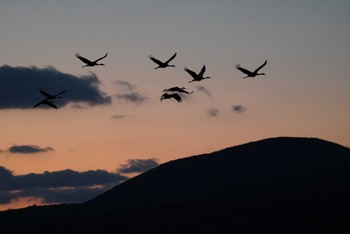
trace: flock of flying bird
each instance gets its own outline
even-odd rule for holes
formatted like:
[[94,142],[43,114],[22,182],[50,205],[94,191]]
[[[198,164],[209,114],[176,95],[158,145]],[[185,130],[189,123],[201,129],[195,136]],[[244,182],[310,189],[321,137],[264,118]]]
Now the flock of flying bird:
[[[179,88],[181,87],[173,87],[168,89],[164,89],[163,92],[166,92],[161,96],[160,100],[173,98],[174,99],[179,102],[183,101],[182,100],[181,96],[178,94],[181,93],[190,94],[194,92],[187,92],[185,87]],[[208,76],[205,77],[204,74],[206,70],[206,68],[204,64],[203,66],[199,72],[200,73],[197,73],[193,71],[186,67],[184,69],[190,76],[191,74],[192,79],[189,83],[197,81],[203,81],[201,80],[212,78]],[[238,64],[237,63],[236,68],[242,72],[248,76],[242,78],[255,77],[259,75],[265,75],[265,73],[259,73],[259,72],[267,63],[267,59],[263,64],[253,71],[249,71],[248,69],[243,68]],[[175,67],[175,65],[168,64],[176,57],[177,53],[176,53],[170,57],[167,61],[163,62],[155,58],[151,55],[149,57],[152,61],[158,65],[158,66],[153,69],[171,67]]]
[[[169,99],[173,98],[178,102],[182,102],[182,97],[178,94],[192,94],[194,91],[188,92],[185,87],[171,87],[163,90],[164,94],[161,95],[160,102],[164,99]],[[61,94],[65,93],[65,90],[53,95],[48,93],[41,89],[40,88],[40,93],[46,98],[44,99],[33,106],[34,108],[40,105],[47,105],[53,108],[57,109],[57,107],[54,103],[54,99],[61,98]],[[265,75],[265,73],[258,73],[267,63],[267,59],[264,63],[253,71],[247,69],[242,67],[238,63],[235,68],[239,70],[243,73],[247,75],[242,78],[255,77],[261,75]],[[189,83],[194,82],[203,81],[201,80],[212,78],[208,76],[204,77],[204,72],[205,74],[206,68],[204,64],[199,73],[193,71],[186,67],[183,69],[193,78]],[[84,57],[80,56],[80,54],[76,52],[75,56],[79,59],[85,64],[83,67],[103,66],[106,64],[101,63],[97,63],[101,60],[107,57],[108,53],[107,52],[104,56],[92,61]],[[175,65],[169,64],[176,56],[178,54],[176,53],[170,57],[167,61],[163,62],[155,58],[151,54],[149,57],[152,61],[158,65],[155,69],[171,67],[175,67]]]
[[[43,104],[43,105],[47,105],[53,108],[57,109],[57,107],[54,103],[54,99],[62,97],[58,95],[64,94],[63,93],[66,91],[64,90],[57,94],[53,95],[48,93],[41,89],[40,88],[40,93],[45,96],[45,99],[44,99],[33,106],[33,108]],[[96,59],[98,60],[92,61],[90,60],[79,55],[81,54],[77,53],[76,52],[75,56],[82,61],[85,65],[81,67],[85,67],[89,66],[92,67],[97,65],[104,66],[104,64],[102,63],[98,63],[98,62],[106,57],[107,57],[108,53],[106,53],[103,57]]]

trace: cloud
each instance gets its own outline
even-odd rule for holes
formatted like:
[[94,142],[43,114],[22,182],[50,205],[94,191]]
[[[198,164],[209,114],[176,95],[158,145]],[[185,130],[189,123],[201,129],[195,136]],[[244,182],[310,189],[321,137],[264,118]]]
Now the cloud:
[[111,118],[113,119],[117,119],[117,120],[121,119],[125,119],[126,118],[131,117],[131,116],[120,114],[114,114],[116,115],[112,115]]
[[199,91],[204,93],[206,95],[211,98],[212,96],[211,92],[206,88],[203,86],[196,86],[196,87]]
[[114,81],[113,84],[114,84],[119,87],[119,88],[124,89],[131,91],[135,89],[136,88],[135,85],[132,84],[126,81],[118,80],[116,81]]
[[12,193],[4,192],[0,192],[0,204],[6,204],[10,203],[13,199],[13,195],[10,194]]
[[[126,179],[125,177],[117,174],[110,173],[106,171],[102,170],[92,170],[83,172],[79,172],[68,169],[66,170],[50,172],[45,171],[45,172],[41,174],[29,173],[31,174],[21,175],[15,176],[11,184],[7,185],[7,189],[14,190],[20,189],[47,188],[55,188],[83,186],[92,186],[115,182]],[[2,188],[1,184],[0,188]]]
[[149,159],[133,159],[127,160],[127,162],[126,164],[122,164],[118,170],[119,173],[127,174],[130,173],[141,173],[156,167],[159,165],[157,161],[157,159],[153,158]]
[[7,182],[12,178],[13,174],[13,172],[9,170],[2,166],[0,166],[0,180],[2,183],[6,183]]
[[44,152],[53,151],[54,149],[50,147],[42,148],[38,146],[34,145],[16,145],[11,147],[6,151],[10,153],[26,154],[30,154]]
[[156,159],[153,158],[149,159],[132,159],[121,165],[115,174],[104,170],[92,170],[80,172],[68,169],[64,170],[50,172],[46,171],[42,173],[33,173],[22,175],[16,175],[11,171],[0,165],[0,204],[8,204],[12,202],[23,200],[31,200],[39,204],[70,203],[81,203],[93,198],[100,194],[125,181],[130,178],[121,174],[136,173],[140,173],[146,171],[159,165]]
[[39,93],[39,89],[42,89],[49,93],[55,94],[65,89],[66,91],[56,103],[61,107],[73,103],[84,103],[90,106],[110,104],[111,102],[111,98],[99,89],[100,82],[95,74],[91,73],[91,74],[80,77],[61,72],[52,67],[38,68],[34,66],[30,67],[13,67],[6,65],[0,67],[0,109],[9,109],[13,108],[22,109],[31,109],[33,105],[44,99],[44,96]]
[[73,103],[75,104],[71,104],[70,107],[71,108],[76,110],[80,110],[85,109],[89,107],[90,106],[79,103]]
[[212,108],[207,111],[208,117],[217,117],[219,115],[220,111],[221,110],[214,108]]
[[136,86],[126,81],[118,80],[113,82],[119,89],[120,93],[119,93],[116,95],[117,99],[130,103],[140,104],[143,103],[149,99],[149,98],[140,94],[139,92],[135,91],[136,87]]
[[137,92],[130,92],[132,93],[117,94],[116,96],[117,98],[126,102],[132,102],[130,103],[140,104],[148,100],[148,98],[144,96],[143,96]]
[[32,173],[24,175],[15,175],[10,171],[0,165],[0,204],[6,204],[17,199],[32,197],[39,198],[45,203],[58,203],[83,202],[99,194],[124,181],[129,178],[122,175],[108,172],[103,170],[92,170],[83,172],[79,172],[71,170],[66,170],[51,172],[45,172],[41,174]]
[[232,111],[239,113],[242,113],[246,111],[247,109],[247,108],[241,105],[233,105],[232,107]]
[[41,203],[49,204],[66,203],[79,203],[87,201],[105,192],[115,186],[117,184],[107,184],[97,187],[67,187],[63,188],[43,189],[31,189],[25,190],[15,196],[25,197],[40,198]]

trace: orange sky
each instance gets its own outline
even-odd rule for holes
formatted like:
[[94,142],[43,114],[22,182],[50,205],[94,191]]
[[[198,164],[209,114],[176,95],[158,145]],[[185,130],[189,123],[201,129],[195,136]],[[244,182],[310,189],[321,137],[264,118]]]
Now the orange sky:
[[[14,68],[36,66],[40,69],[50,65],[60,72],[78,77],[94,73],[100,81],[98,88],[112,99],[112,103],[105,105],[87,106],[81,109],[72,108],[73,102],[58,109],[0,108],[0,165],[18,175],[58,171],[68,169],[80,172],[99,169],[115,173],[119,167],[129,159],[142,159],[157,158],[159,163],[183,157],[215,151],[223,148],[269,137],[282,136],[310,136],[332,141],[350,147],[350,87],[348,59],[350,54],[348,24],[350,3],[343,1],[330,2],[320,1],[284,3],[272,0],[258,1],[201,1],[181,2],[162,1],[117,3],[113,1],[103,0],[96,3],[83,3],[79,1],[72,3],[4,3],[0,10],[0,19],[2,23],[2,41],[0,45],[3,63]],[[185,86],[194,93],[179,104],[174,100],[159,101],[162,90],[174,86]],[[262,64],[266,58],[269,62],[263,70],[268,75],[250,79],[241,79],[244,75],[234,67],[238,63],[251,70]],[[33,145],[43,148],[49,147],[54,150],[33,154],[16,154],[6,151],[13,145]],[[98,58],[108,51],[108,56],[104,59],[105,67],[82,68],[83,63],[73,56],[77,52],[89,58]],[[207,68],[206,73],[211,79],[189,84],[191,78],[182,68],[187,67],[198,72],[204,63]],[[154,70],[155,64],[147,57],[151,54],[162,60],[169,58],[175,51],[178,56],[172,61],[177,67]],[[117,95],[128,91],[135,92],[146,99],[142,102],[129,102],[118,99]],[[114,83],[122,80],[133,86],[133,90],[126,90]],[[61,96],[63,101],[68,99],[70,87],[65,87],[67,92]],[[245,108],[242,112],[233,111],[234,104]],[[208,116],[209,109],[217,109],[217,116]],[[197,86],[204,86],[210,93],[201,92]],[[116,119],[115,114],[125,118]]]

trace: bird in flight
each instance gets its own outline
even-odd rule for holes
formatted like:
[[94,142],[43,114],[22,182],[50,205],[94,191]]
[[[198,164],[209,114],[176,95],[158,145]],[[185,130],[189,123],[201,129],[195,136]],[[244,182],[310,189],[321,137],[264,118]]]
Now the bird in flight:
[[201,70],[198,74],[191,70],[185,67],[184,70],[192,76],[193,80],[189,81],[189,83],[196,81],[200,81],[204,79],[208,79],[212,77],[206,76],[208,77],[203,77],[204,73],[206,70],[206,68],[204,64]]
[[32,107],[34,108],[40,105],[47,105],[56,109],[57,109],[57,106],[55,105],[53,100],[57,98],[61,98],[61,96],[58,96],[64,93],[65,91],[65,89],[58,93],[53,95],[48,93],[42,89],[40,89],[39,92],[46,97],[45,98],[45,99],[39,102]]
[[260,69],[262,69],[267,63],[267,59],[262,65],[252,72],[244,68],[243,68],[238,64],[237,63],[236,68],[247,75],[248,76],[242,78],[255,77],[259,75],[267,75],[264,73],[258,73]]
[[182,102],[182,99],[179,94],[175,93],[170,93],[172,94],[166,93],[165,93],[161,96],[160,101],[162,101],[164,99],[169,99],[173,98],[174,99],[178,102]]
[[33,108],[34,108],[40,105],[44,104],[54,108],[57,109],[57,107],[53,102],[55,101],[50,101],[49,99],[45,99],[41,101],[33,106]]
[[81,67],[85,67],[89,66],[92,67],[97,65],[104,66],[104,64],[102,63],[98,63],[98,62],[106,57],[108,53],[107,53],[102,57],[94,61],[90,61],[90,60],[79,55],[81,54],[77,53],[74,55],[84,63],[87,64]]
[[183,87],[179,88],[181,87],[170,87],[172,88],[164,89],[163,92],[178,92],[182,93],[191,94],[193,93],[193,91],[189,92],[185,90],[187,88]]
[[155,58],[151,55],[149,57],[154,63],[158,64],[158,67],[153,68],[155,69],[162,68],[171,67],[175,67],[175,65],[169,65],[169,62],[173,60],[176,57],[177,53],[175,53],[172,57],[167,60],[168,61],[163,62]]

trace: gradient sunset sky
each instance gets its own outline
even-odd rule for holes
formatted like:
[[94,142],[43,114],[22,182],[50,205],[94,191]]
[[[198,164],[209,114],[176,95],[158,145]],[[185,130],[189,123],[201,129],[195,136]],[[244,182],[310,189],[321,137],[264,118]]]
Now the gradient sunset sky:
[[[210,152],[260,139],[281,136],[315,137],[350,146],[350,44],[350,1],[346,0],[292,0],[283,1],[275,0],[177,0],[130,0],[126,1],[100,0],[24,1],[14,0],[0,2],[1,39],[0,46],[0,127],[0,210],[35,204],[46,204],[66,202],[83,202],[138,173],[170,160]],[[174,100],[159,100],[163,90],[174,86],[183,86],[194,92],[179,103]],[[40,87],[51,94],[66,90],[61,99],[55,101],[59,109],[31,107],[44,98],[39,92]],[[252,71],[268,59],[268,63],[262,70],[266,75],[242,80],[244,74],[235,68],[236,63]],[[103,56],[107,51],[109,55],[102,61],[106,66],[82,68],[83,63],[75,57],[75,52],[92,60]],[[190,83],[191,77],[184,70],[184,66],[198,72],[204,64],[211,79]],[[156,65],[148,58],[149,54],[164,61],[176,52],[177,56],[172,62],[176,67],[155,70]]]

